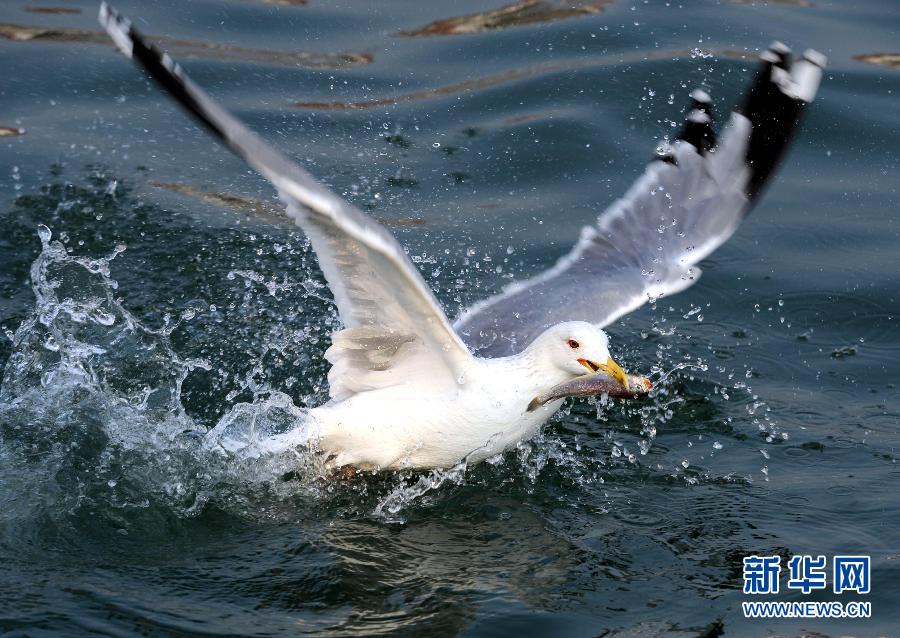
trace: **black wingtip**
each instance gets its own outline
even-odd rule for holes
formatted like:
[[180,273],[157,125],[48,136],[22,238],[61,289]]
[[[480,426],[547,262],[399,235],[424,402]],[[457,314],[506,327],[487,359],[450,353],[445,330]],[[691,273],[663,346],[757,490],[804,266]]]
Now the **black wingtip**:
[[799,125],[805,105],[813,99],[817,90],[825,60],[824,56],[814,51],[807,51],[799,61],[792,62],[791,49],[779,42],[774,42],[761,56],[762,66],[738,111],[750,120],[751,130],[745,161],[751,172],[745,192],[752,203],[759,197],[785,153]]
[[[708,92],[698,88],[690,92],[690,106],[683,125],[675,139],[683,141],[693,145],[700,153],[705,153],[714,147],[717,142],[713,122],[712,102]],[[664,162],[677,165],[673,146],[665,141],[657,149],[655,159]]]
[[[735,111],[750,120],[750,138],[747,145],[744,161],[750,172],[745,191],[751,203],[758,199],[786,152],[799,125],[804,108],[815,97],[826,61],[825,56],[813,50],[806,50],[799,60],[793,61],[791,49],[776,40],[760,56],[762,63],[742,103]],[[676,139],[691,145],[702,155],[714,150],[718,143],[714,122],[711,97],[704,90],[697,88],[690,93],[690,106],[683,125]],[[665,143],[658,147],[656,157],[659,161],[677,165],[676,154],[672,145]]]
[[692,145],[700,152],[705,154],[716,145],[716,136],[713,126],[710,103],[695,99],[692,93],[693,107],[688,113],[683,126],[677,138]]
[[703,112],[712,117],[712,110],[711,105],[712,101],[710,95],[702,89],[696,88],[689,94],[692,109],[703,111]]
[[98,20],[122,52],[141,66],[177,100],[204,124],[214,134],[227,142],[227,136],[218,123],[198,100],[196,96],[197,91],[191,91],[180,67],[168,54],[148,42],[132,23],[104,1],[100,6]]
[[690,112],[686,118],[685,124],[680,138],[694,146],[699,151],[704,154],[714,147],[716,143],[715,133],[712,127],[712,118],[702,110],[696,109]]
[[132,29],[131,22],[120,14],[103,0],[100,5],[99,9],[98,20],[110,36],[120,51],[128,57],[132,57],[133,51],[133,43],[130,33]]
[[792,57],[792,50],[782,42],[778,41],[774,41],[769,46],[766,53],[772,56],[774,66],[786,70],[790,69]]

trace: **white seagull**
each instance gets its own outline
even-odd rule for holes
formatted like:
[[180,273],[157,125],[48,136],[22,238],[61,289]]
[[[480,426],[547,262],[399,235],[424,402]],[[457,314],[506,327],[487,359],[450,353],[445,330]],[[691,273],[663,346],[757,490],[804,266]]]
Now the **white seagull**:
[[200,89],[168,55],[146,41],[126,19],[103,2],[98,18],[121,51],[138,63],[223,142],[274,185],[290,216],[307,234],[333,296],[344,329],[335,333],[325,356],[332,366],[328,375],[330,401],[308,412],[317,445],[333,467],[397,469],[450,467],[462,461],[475,462],[497,454],[534,435],[569,394],[585,394],[584,387],[596,379],[596,390],[623,397],[645,393],[650,383],[625,374],[611,357],[604,326],[648,301],[688,288],[700,274],[696,264],[729,238],[760,193],[787,146],[805,105],[814,98],[825,61],[822,55],[810,50],[792,65],[788,48],[777,43],[762,55],[763,64],[741,107],[733,112],[719,141],[714,134],[709,96],[700,90],[692,92],[692,109],[676,142],[661,150],[625,196],[600,215],[595,226],[586,227],[575,247],[552,268],[475,305],[451,324],[428,285],[393,236],[369,216],[335,194],[248,129]]

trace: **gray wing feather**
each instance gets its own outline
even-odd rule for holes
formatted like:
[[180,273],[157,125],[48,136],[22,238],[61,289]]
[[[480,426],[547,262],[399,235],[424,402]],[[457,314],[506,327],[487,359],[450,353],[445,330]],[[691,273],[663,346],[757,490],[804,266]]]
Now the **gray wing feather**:
[[698,91],[691,95],[696,100],[680,139],[654,159],[626,195],[600,215],[595,226],[584,228],[575,247],[552,268],[530,279],[507,286],[501,293],[478,303],[461,314],[454,326],[468,345],[480,356],[504,356],[521,350],[546,328],[562,321],[583,320],[603,327],[651,300],[683,290],[693,284],[701,274],[697,264],[731,236],[771,176],[799,122],[802,107],[815,96],[825,58],[811,51],[789,69],[789,51],[778,43],[763,55],[764,64],[742,106],[732,114],[719,143],[714,147],[707,95]]

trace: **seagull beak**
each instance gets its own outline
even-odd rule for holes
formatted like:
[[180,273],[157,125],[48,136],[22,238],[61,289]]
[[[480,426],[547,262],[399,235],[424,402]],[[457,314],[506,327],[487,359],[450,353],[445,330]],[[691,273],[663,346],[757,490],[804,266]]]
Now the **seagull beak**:
[[577,361],[592,373],[602,370],[621,383],[623,387],[628,388],[629,386],[627,376],[623,369],[609,356],[606,363],[597,363],[593,361],[581,358]]

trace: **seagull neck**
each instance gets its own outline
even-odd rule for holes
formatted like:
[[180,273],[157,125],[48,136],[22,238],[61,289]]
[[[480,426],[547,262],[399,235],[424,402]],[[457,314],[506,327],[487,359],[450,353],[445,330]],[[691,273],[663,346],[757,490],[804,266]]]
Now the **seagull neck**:
[[571,373],[560,369],[552,363],[551,356],[538,344],[533,344],[521,352],[503,359],[508,362],[516,369],[521,380],[536,390],[541,390],[572,379]]

